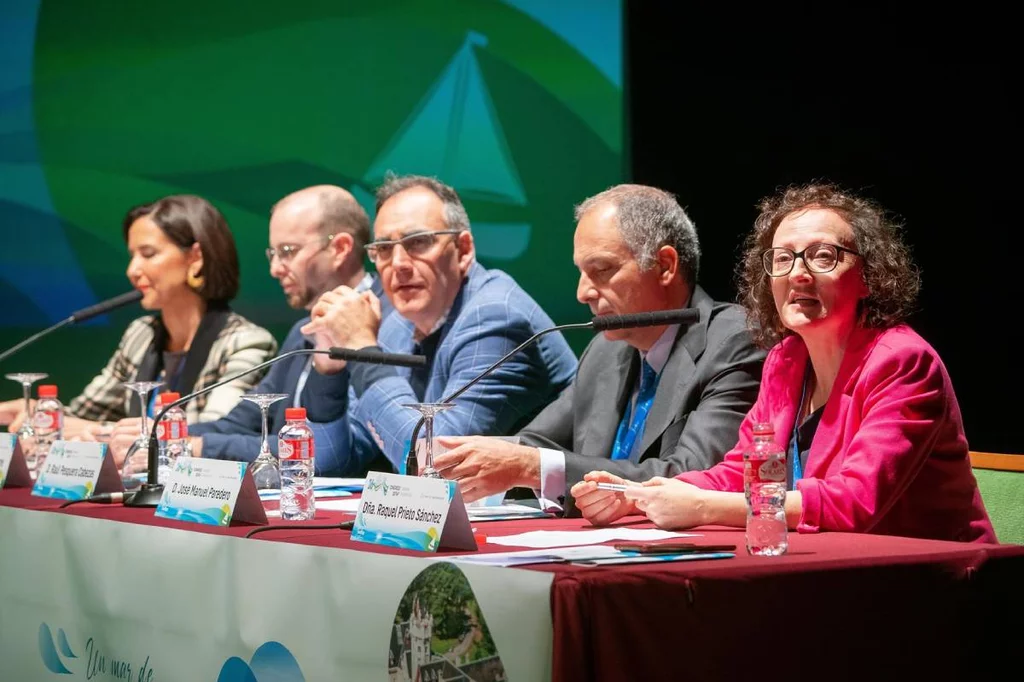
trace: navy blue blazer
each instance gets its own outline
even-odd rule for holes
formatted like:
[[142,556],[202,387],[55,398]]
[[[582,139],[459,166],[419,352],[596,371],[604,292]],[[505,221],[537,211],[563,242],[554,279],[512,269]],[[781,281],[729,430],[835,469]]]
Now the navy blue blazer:
[[[315,438],[315,466],[317,475],[340,476],[360,476],[366,473],[365,463],[353,461],[350,455],[350,440],[347,435],[347,410],[351,396],[348,371],[332,375],[322,375],[312,369],[308,376],[300,401],[307,411],[307,418]],[[240,400],[237,406],[221,419],[189,426],[189,434],[203,437],[202,457],[243,461],[253,461],[260,450],[261,420],[259,408],[247,400]],[[251,392],[256,393],[285,393],[292,397],[273,404],[268,411],[268,443],[272,452],[277,452],[277,434],[283,426],[285,409],[294,403],[294,393],[303,370],[308,365],[310,355],[298,355],[273,364],[265,377]],[[307,316],[293,325],[280,349],[280,353],[312,347],[299,330],[311,319]],[[380,300],[384,320],[393,311],[378,277],[374,275],[370,289]]]

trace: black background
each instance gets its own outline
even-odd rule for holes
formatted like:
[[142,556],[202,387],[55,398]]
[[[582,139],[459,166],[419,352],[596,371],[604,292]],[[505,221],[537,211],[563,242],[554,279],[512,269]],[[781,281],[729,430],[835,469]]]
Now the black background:
[[829,15],[753,16],[739,6],[721,6],[713,12],[697,7],[633,1],[626,7],[627,97],[632,179],[674,192],[697,226],[704,254],[700,282],[714,298],[735,299],[734,270],[760,198],[787,184],[826,179],[875,199],[900,218],[923,280],[919,309],[909,323],[940,352],[952,379],[972,450],[1024,453],[1024,442],[1017,429],[1024,403],[1018,396],[1024,374],[1015,352],[1021,289],[1018,180],[1022,146],[1016,97],[1022,80],[1011,50],[1010,19],[975,5],[948,15],[894,16],[891,11],[835,10]]

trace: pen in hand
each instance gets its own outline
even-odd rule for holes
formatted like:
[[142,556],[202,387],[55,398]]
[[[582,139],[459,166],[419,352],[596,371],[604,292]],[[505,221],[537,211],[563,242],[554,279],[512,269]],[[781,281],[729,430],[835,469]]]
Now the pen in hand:
[[629,487],[625,484],[620,484],[601,482],[597,482],[596,485],[598,489],[611,491],[616,492],[623,492]]

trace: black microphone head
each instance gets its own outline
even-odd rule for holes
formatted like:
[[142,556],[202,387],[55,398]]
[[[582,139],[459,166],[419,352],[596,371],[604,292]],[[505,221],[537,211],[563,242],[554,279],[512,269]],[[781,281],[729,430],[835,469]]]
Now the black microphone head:
[[596,331],[670,325],[674,324],[691,325],[700,321],[700,312],[696,307],[621,315],[609,315],[594,317],[591,322],[592,328]]
[[81,322],[109,311],[140,300],[142,299],[143,294],[140,290],[134,289],[133,290],[72,313],[70,319],[75,323]]

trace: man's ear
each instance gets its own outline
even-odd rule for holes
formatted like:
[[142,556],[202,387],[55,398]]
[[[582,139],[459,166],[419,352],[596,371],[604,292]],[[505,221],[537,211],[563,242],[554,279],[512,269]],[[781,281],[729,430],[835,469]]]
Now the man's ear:
[[354,238],[349,232],[339,232],[333,238],[328,247],[331,251],[332,257],[332,264],[336,270],[341,268],[355,248]]
[[656,257],[656,262],[655,267],[659,268],[658,281],[663,286],[668,286],[676,277],[679,273],[680,266],[678,253],[674,247],[668,245],[664,245],[657,250]]
[[475,246],[472,235],[468,230],[460,233],[456,238],[456,242],[459,254],[458,259],[459,268],[462,278],[466,276],[475,259]]

